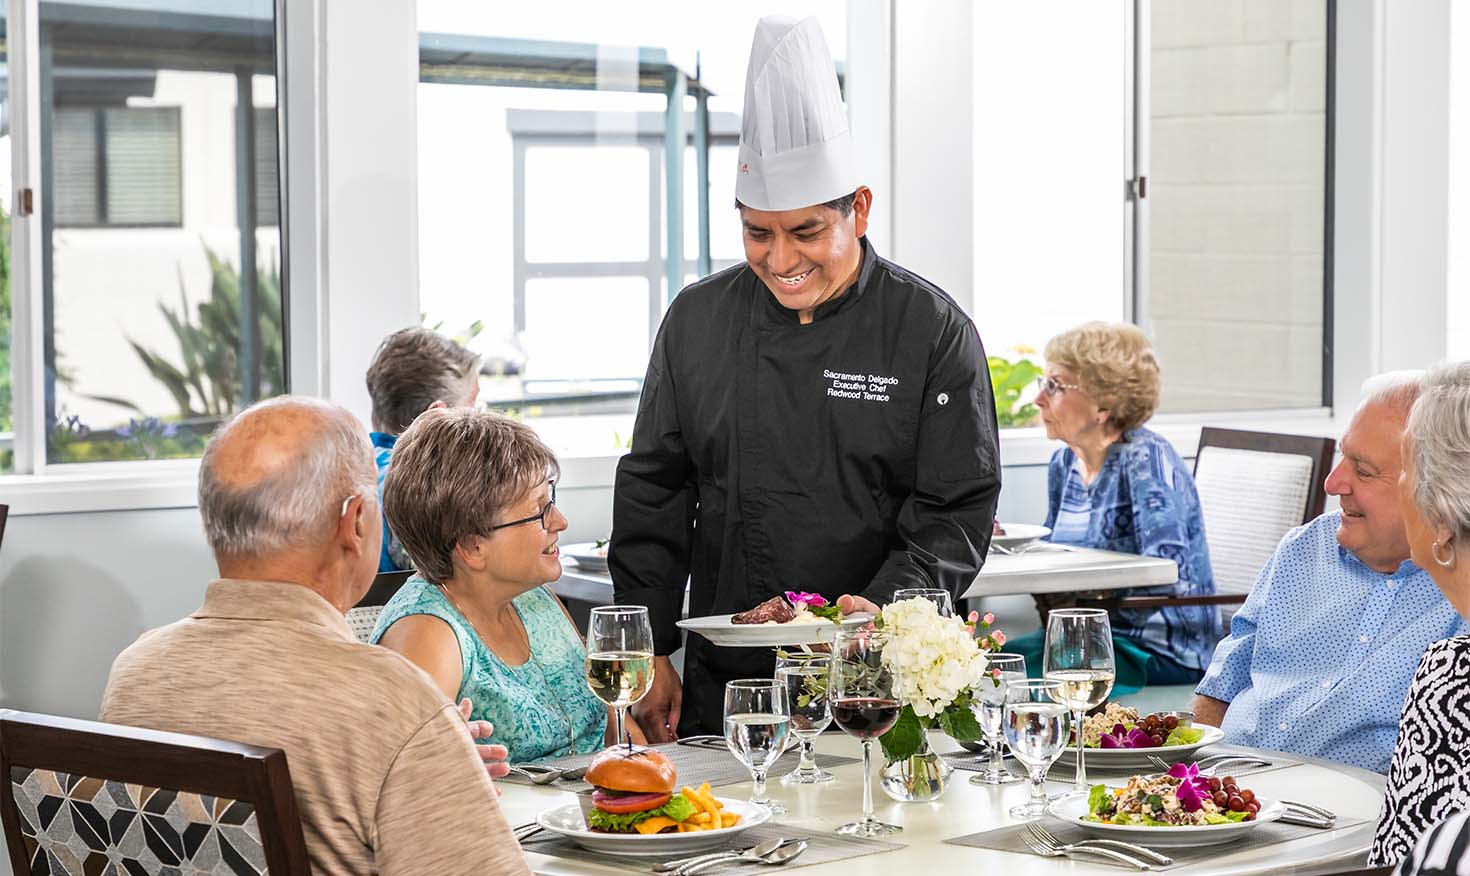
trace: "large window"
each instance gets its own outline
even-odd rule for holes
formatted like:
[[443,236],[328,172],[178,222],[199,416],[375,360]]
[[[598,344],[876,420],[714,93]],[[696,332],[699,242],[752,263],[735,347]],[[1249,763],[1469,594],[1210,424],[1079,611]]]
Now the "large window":
[[[43,328],[39,361],[19,363],[40,398],[10,417],[10,366],[0,361],[0,430],[27,430],[32,437],[30,458],[4,462],[32,472],[47,464],[194,456],[219,419],[255,399],[283,391],[284,376],[275,67],[274,0],[237,0],[225,6],[205,0],[40,0],[39,52],[26,76],[39,84],[39,126],[12,117],[11,134],[39,144],[41,173],[19,184],[35,191],[33,227],[40,240],[36,288],[6,288]],[[7,160],[0,200],[14,191]]]

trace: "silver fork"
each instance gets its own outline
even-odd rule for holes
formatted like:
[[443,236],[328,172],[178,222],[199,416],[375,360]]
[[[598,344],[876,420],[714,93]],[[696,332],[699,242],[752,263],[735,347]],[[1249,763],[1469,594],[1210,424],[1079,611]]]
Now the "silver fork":
[[1047,842],[1035,833],[1032,824],[1027,824],[1020,835],[1022,842],[1033,850],[1035,854],[1044,857],[1071,857],[1078,854],[1084,854],[1107,858],[1116,862],[1122,863],[1142,871],[1150,870],[1153,866],[1146,862],[1130,856],[1120,851],[1100,846],[1066,845],[1058,845]]
[[[1200,768],[1200,775],[1214,776],[1222,766],[1228,763],[1237,763],[1261,767],[1271,766],[1273,762],[1249,756],[1225,755],[1215,755],[1196,760],[1196,765],[1209,761],[1216,761],[1208,766]],[[1154,755],[1147,755],[1148,762],[1165,773],[1172,767],[1172,763]]]
[[[1173,859],[1146,847],[1118,840],[1095,838],[1090,838],[1069,844],[1073,846],[1093,845],[1114,847],[1124,851],[1139,855],[1152,861],[1159,866],[1168,866],[1173,863]],[[1065,848],[1069,845],[1050,832],[1037,821],[1027,825],[1040,839],[1055,847]]]

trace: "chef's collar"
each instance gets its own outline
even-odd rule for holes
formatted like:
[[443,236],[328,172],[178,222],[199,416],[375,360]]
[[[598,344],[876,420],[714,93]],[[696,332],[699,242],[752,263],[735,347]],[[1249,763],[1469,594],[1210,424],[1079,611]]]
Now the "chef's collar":
[[[821,304],[813,311],[813,324],[832,317],[851,306],[864,295],[868,288],[878,257],[872,244],[864,236],[858,239],[862,249],[861,266],[856,281],[840,295]],[[768,316],[781,323],[799,324],[799,310],[787,308],[776,299],[775,295],[752,270],[751,275],[764,297]]]

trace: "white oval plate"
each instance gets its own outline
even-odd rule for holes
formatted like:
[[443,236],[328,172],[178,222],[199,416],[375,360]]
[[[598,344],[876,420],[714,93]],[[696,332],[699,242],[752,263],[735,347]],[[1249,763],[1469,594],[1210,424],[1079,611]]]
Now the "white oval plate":
[[[1195,752],[1204,747],[1220,742],[1224,737],[1223,731],[1217,727],[1196,722],[1192,725],[1206,732],[1199,742],[1193,744],[1131,749],[1112,749],[1090,748],[1085,750],[1084,759],[1087,766],[1107,769],[1141,767],[1147,768],[1152,772],[1156,770],[1148,759],[1150,755],[1159,757],[1170,763],[1188,761]],[[1076,749],[1069,746],[1057,760],[1070,766],[1075,761]]]
[[590,571],[600,572],[608,570],[607,555],[608,545],[604,544],[600,549],[593,543],[577,543],[561,547],[560,553],[575,560],[580,568]]
[[1240,837],[1259,826],[1277,820],[1285,813],[1285,807],[1278,801],[1262,800],[1256,820],[1216,825],[1158,827],[1151,826],[1119,825],[1089,821],[1084,818],[1088,813],[1088,793],[1077,792],[1052,800],[1048,810],[1049,816],[1078,827],[1096,836],[1122,840],[1152,847],[1174,847],[1208,845],[1229,842]]
[[719,847],[742,832],[765,822],[770,818],[769,810],[743,801],[718,798],[726,810],[742,816],[740,822],[729,828],[684,833],[640,834],[615,834],[588,830],[579,804],[572,803],[545,810],[537,818],[537,823],[547,830],[561,835],[590,850],[625,855],[648,856],[675,856]]
[[679,627],[702,636],[717,646],[730,647],[785,647],[820,644],[831,641],[839,629],[855,628],[873,620],[871,615],[859,613],[847,616],[839,623],[828,622],[797,624],[732,624],[730,614],[682,619],[676,623]]
[[1001,526],[1007,531],[1005,535],[992,536],[991,543],[1008,549],[1014,549],[1022,547],[1051,534],[1051,529],[1045,526],[1029,524],[1013,523],[1009,524],[1002,522]]

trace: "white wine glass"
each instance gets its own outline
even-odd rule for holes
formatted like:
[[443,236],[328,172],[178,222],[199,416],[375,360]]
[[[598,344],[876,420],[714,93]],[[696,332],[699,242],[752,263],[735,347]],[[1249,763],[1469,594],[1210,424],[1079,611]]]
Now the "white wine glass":
[[933,602],[936,606],[941,617],[952,617],[954,613],[952,594],[947,590],[939,588],[908,588],[895,591],[891,601],[896,602],[914,598],[921,598]]
[[752,777],[753,791],[749,803],[765,808],[773,814],[785,814],[785,808],[766,796],[766,773],[784,751],[790,724],[785,685],[774,679],[738,679],[726,683],[724,702],[724,723],[726,742],[731,753],[749,769]]
[[1019,654],[995,653],[987,657],[987,677],[981,680],[976,687],[975,708],[980,725],[989,747],[989,762],[986,769],[971,778],[970,783],[980,785],[1000,785],[1021,781],[1020,777],[1003,768],[1002,750],[1004,743],[1004,710],[1010,685],[1026,678],[1025,657]]
[[880,836],[901,831],[901,827],[877,821],[874,816],[872,797],[872,746],[875,739],[888,731],[897,722],[901,708],[895,689],[895,678],[892,669],[883,663],[883,652],[891,638],[881,631],[861,629],[838,632],[833,640],[828,692],[833,719],[847,734],[859,738],[863,746],[863,819],[838,828],[837,833],[869,837]]
[[782,651],[777,654],[775,677],[785,690],[790,721],[790,732],[799,742],[800,754],[798,767],[780,779],[783,784],[815,784],[833,781],[833,776],[817,766],[814,755],[814,740],[830,725],[832,718],[827,692],[831,657],[826,653]]
[[604,606],[591,609],[586,640],[586,680],[593,694],[616,711],[616,744],[622,744],[628,741],[625,729],[626,708],[642,699],[651,687],[654,670],[653,638],[647,608],[642,606]]
[[1048,802],[1044,787],[1047,771],[1066,746],[1069,728],[1067,706],[1061,702],[1061,683],[1046,679],[1022,679],[1008,683],[1003,716],[1004,735],[1012,753],[1027,769],[1031,786],[1030,798],[1025,805],[1014,807],[1009,811],[1013,818],[1038,819],[1046,813]]
[[1071,708],[1073,719],[1072,724],[1076,740],[1075,791],[1089,791],[1084,762],[1084,720],[1088,711],[1106,702],[1115,681],[1115,663],[1110,621],[1105,609],[1072,609],[1051,610],[1048,618],[1043,655],[1043,677],[1061,684],[1059,701]]

